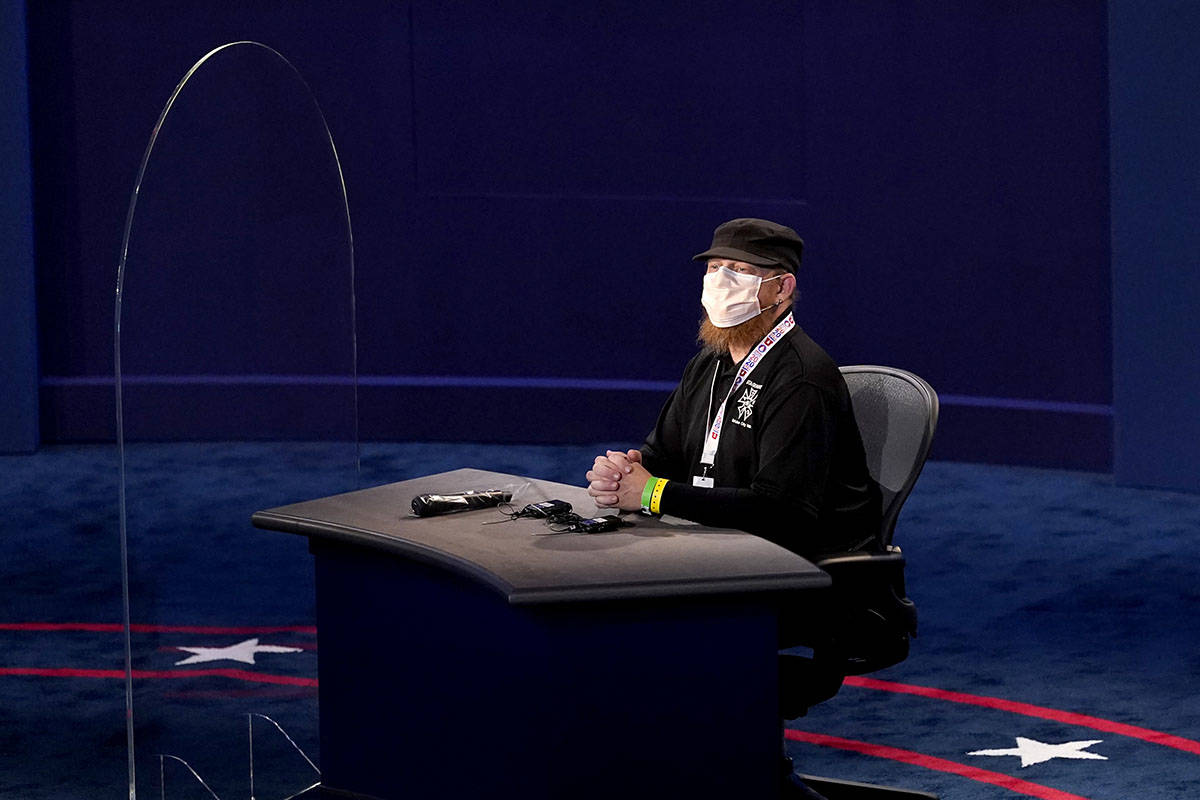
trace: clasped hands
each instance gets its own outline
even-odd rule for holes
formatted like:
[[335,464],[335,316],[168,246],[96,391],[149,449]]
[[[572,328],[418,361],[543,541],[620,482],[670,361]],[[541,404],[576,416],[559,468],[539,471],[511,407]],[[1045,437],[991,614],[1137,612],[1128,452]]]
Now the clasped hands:
[[608,450],[605,455],[596,457],[593,466],[586,474],[589,495],[593,497],[598,507],[613,507],[628,511],[640,510],[643,490],[651,475],[641,464],[641,451],[634,449],[627,452]]

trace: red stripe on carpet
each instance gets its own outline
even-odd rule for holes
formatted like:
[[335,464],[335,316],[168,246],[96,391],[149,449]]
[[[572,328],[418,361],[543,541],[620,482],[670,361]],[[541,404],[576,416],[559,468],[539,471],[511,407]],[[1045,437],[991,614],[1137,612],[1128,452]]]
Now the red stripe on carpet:
[[1195,754],[1200,756],[1200,742],[1145,728],[1087,715],[1039,706],[1026,703],[933,688],[886,681],[859,676],[846,677],[844,683],[850,686],[913,695],[988,708],[1085,727],[1138,739]]
[[[316,652],[318,648],[317,644],[312,642],[282,641],[276,639],[271,642],[271,644],[279,646],[291,647],[301,651],[309,651]],[[181,653],[180,647],[167,645],[161,645],[154,649],[156,652],[167,653]]]
[[[132,624],[131,631],[137,633],[189,633],[193,634],[236,635],[270,634],[290,632],[295,633],[316,634],[316,626],[238,626],[240,627]],[[0,623],[0,630],[28,631],[124,632],[123,625],[115,623],[50,623],[29,622],[25,623]]]
[[1006,775],[903,749],[792,729],[785,729],[784,736],[788,739],[826,747],[831,747],[888,759],[954,775],[989,784],[1042,800],[1089,800],[1081,796]]
[[[209,677],[222,677],[249,682],[296,686],[316,687],[318,683],[317,679],[292,676],[258,673],[240,669],[211,669],[209,670],[133,670],[133,677],[139,679],[166,679]],[[70,668],[31,668],[9,667],[0,669],[0,675],[89,678],[125,679],[125,670],[82,669]]]

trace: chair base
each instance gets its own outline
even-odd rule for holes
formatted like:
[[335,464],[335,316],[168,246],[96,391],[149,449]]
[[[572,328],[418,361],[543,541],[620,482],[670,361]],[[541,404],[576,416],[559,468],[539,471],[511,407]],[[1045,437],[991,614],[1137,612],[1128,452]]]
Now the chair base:
[[930,793],[858,782],[812,776],[804,774],[796,775],[806,784],[829,800],[939,800],[938,796]]

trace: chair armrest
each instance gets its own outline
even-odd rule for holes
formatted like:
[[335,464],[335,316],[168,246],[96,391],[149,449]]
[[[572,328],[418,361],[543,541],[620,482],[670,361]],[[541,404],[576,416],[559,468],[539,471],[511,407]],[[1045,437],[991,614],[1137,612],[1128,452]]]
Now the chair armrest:
[[817,559],[814,564],[827,572],[849,569],[895,569],[897,564],[901,569],[906,562],[898,547],[886,553],[854,552],[827,556]]

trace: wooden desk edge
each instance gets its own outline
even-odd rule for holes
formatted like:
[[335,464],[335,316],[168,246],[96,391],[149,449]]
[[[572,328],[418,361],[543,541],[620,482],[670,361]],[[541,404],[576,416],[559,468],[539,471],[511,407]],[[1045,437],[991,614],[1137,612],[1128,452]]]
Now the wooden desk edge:
[[261,529],[302,535],[312,540],[342,542],[407,557],[425,563],[444,568],[477,581],[507,597],[512,595],[514,587],[490,571],[483,569],[473,562],[462,559],[444,551],[395,536],[329,522],[317,523],[307,519],[265,511],[253,513],[251,523]]
[[657,581],[643,583],[599,584],[566,588],[516,588],[493,573],[447,552],[395,536],[327,522],[318,524],[307,519],[265,511],[252,514],[251,521],[256,528],[300,535],[310,539],[343,542],[406,557],[446,569],[479,582],[503,595],[510,605],[525,605],[649,598],[660,598],[762,592],[781,592],[828,587],[832,583],[829,575],[822,571],[800,574],[751,577],[740,576],[716,579]]

